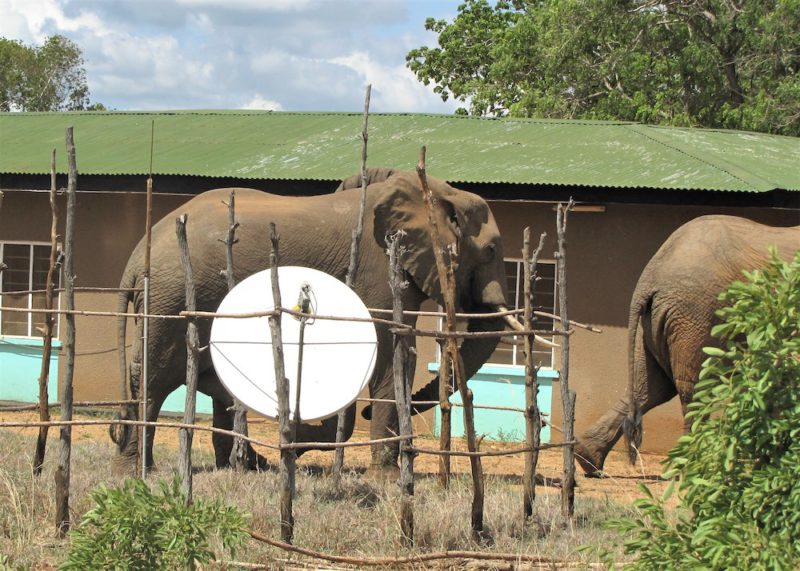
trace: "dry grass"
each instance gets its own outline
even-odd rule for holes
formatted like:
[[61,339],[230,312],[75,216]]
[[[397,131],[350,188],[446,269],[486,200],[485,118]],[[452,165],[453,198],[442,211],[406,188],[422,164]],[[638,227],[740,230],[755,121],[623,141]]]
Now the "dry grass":
[[[347,472],[338,488],[305,458],[297,482],[295,545],[336,555],[376,557],[406,556],[415,553],[450,550],[477,550],[542,556],[556,560],[589,563],[596,560],[595,554],[579,551],[579,545],[608,545],[614,537],[600,526],[607,518],[633,514],[629,499],[638,495],[633,492],[622,494],[614,488],[624,484],[629,491],[636,483],[608,480],[604,481],[611,493],[581,493],[603,484],[580,479],[576,502],[576,516],[571,523],[561,520],[559,489],[538,487],[535,523],[525,526],[521,523],[521,483],[517,474],[488,473],[486,483],[485,537],[476,541],[469,529],[471,482],[465,473],[454,478],[451,488],[443,493],[433,474],[422,474],[416,479],[415,512],[416,547],[404,548],[399,535],[399,490],[393,482],[376,483],[364,477],[362,468]],[[51,431],[45,470],[39,479],[33,476],[30,466],[35,433],[0,429],[0,551],[10,569],[52,569],[65,557],[69,542],[54,538],[54,468],[58,444],[58,430]],[[262,535],[278,539],[278,478],[275,472],[238,474],[229,470],[215,470],[212,451],[201,442],[194,454],[195,473],[194,490],[197,496],[222,499],[250,514],[250,528]],[[73,522],[92,506],[87,493],[99,484],[115,485],[121,481],[110,470],[115,448],[107,439],[99,440],[74,429],[71,506]],[[298,558],[254,541],[241,550],[238,560],[284,566],[287,559],[299,563]],[[176,453],[172,443],[158,439],[155,454],[159,470],[153,477],[171,478],[176,466]]]

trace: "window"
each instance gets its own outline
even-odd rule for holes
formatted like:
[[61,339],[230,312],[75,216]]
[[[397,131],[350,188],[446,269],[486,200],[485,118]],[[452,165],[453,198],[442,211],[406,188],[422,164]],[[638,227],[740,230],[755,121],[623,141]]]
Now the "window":
[[[556,283],[555,278],[556,266],[553,261],[538,261],[536,270],[539,278],[535,284],[534,295],[534,310],[550,313],[555,313],[556,303]],[[520,309],[524,307],[524,269],[522,260],[506,259],[505,266],[509,296],[509,309]],[[502,340],[488,362],[493,364],[524,365],[524,357],[521,337],[514,337],[519,345],[506,344]],[[534,348],[534,363],[550,369],[554,365],[554,350],[537,344]],[[551,330],[555,327],[552,319],[537,317],[534,325],[534,329]],[[552,340],[552,336],[541,336]]]
[[[50,245],[43,243],[6,243],[0,243],[0,261],[6,265],[6,269],[0,272],[0,307],[31,309],[43,309],[45,305],[45,293],[28,293],[32,290],[45,290],[49,265]],[[0,335],[11,336],[41,336],[46,314],[38,313],[4,311],[0,308]]]

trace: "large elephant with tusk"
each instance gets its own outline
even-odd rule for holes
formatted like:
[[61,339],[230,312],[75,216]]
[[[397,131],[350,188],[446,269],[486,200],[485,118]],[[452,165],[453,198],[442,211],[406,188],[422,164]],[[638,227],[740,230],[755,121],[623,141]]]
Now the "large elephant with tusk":
[[[498,227],[486,202],[476,195],[452,187],[443,181],[430,177],[427,181],[435,199],[434,208],[442,243],[434,246],[429,235],[429,219],[417,173],[372,168],[368,181],[364,230],[360,250],[359,269],[354,288],[369,308],[391,309],[392,298],[388,282],[387,235],[403,230],[402,244],[406,249],[402,262],[410,282],[403,299],[404,308],[415,311],[426,298],[442,301],[433,248],[457,244],[456,274],[458,311],[475,313],[504,311],[506,292],[502,245]],[[345,180],[336,193],[309,197],[283,197],[241,187],[236,190],[236,216],[240,226],[234,251],[236,282],[269,266],[269,223],[274,222],[280,235],[280,264],[311,267],[344,280],[348,269],[352,229],[356,228],[360,201],[360,176]],[[232,189],[218,189],[200,194],[153,226],[151,285],[151,313],[176,314],[184,308],[184,280],[173,220],[182,213],[188,214],[188,241],[196,284],[198,310],[215,311],[228,290],[219,270],[225,267],[225,247],[219,241],[228,231],[227,200]],[[174,320],[152,320],[150,326],[147,420],[155,420],[167,395],[185,382],[185,323]],[[232,428],[231,398],[216,377],[208,351],[200,356],[199,390],[213,398],[213,424],[219,428]],[[371,398],[394,399],[391,364],[392,336],[387,326],[377,324],[378,346],[377,365],[368,386]],[[125,318],[118,326],[124,393],[138,399],[141,388],[142,337],[135,339],[129,371],[125,359]],[[492,354],[498,339],[466,339],[460,349],[465,373],[471,377]],[[393,435],[398,430],[395,405],[377,402],[372,409],[371,435],[374,440]],[[121,281],[121,288],[142,288],[144,244],[140,243],[131,255]],[[298,427],[299,441],[333,441],[335,434],[336,416],[317,424]],[[132,466],[137,444],[136,431],[122,428],[112,434],[120,449],[122,468]],[[399,445],[391,443],[373,446],[372,461],[375,468],[395,467]],[[521,327],[513,318],[471,319],[469,331],[502,331],[509,322],[517,329]],[[230,437],[214,435],[217,466],[227,465],[232,444]],[[130,301],[139,313],[143,303],[141,292],[120,294],[119,312],[125,312]],[[210,322],[202,319],[199,328],[201,346],[208,345]],[[346,437],[353,433],[355,405],[347,409]],[[128,408],[122,415],[135,418],[136,411]],[[413,326],[415,317],[405,319]]]

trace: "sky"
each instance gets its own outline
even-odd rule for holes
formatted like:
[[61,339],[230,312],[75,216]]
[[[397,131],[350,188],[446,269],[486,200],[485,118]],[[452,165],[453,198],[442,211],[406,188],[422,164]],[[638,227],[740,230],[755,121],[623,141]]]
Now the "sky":
[[0,0],[0,36],[39,46],[48,35],[60,34],[74,41],[83,51],[91,100],[117,110],[213,109],[269,109],[283,111],[363,111],[366,84],[372,84],[370,112],[451,113],[464,103],[441,100],[431,86],[423,86],[405,66],[405,55],[410,49],[424,45],[436,46],[436,35],[423,29],[426,17],[453,19],[462,0]]

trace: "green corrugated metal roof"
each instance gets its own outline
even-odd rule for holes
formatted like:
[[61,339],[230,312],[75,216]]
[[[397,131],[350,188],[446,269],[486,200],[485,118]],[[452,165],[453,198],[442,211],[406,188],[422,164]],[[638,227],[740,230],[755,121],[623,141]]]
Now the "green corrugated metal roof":
[[[427,145],[428,172],[455,182],[500,183],[602,187],[743,191],[800,190],[800,139],[736,131],[670,128],[620,122],[571,121],[406,114],[370,114],[368,164],[414,168],[421,145]],[[270,179],[337,180],[356,172],[360,165],[362,117],[360,113],[291,113],[244,111],[178,111],[150,112],[0,113],[0,173],[48,173],[51,148],[58,148],[60,170],[65,172],[64,129],[73,125],[79,171],[84,174],[146,174],[149,168],[151,124],[155,121],[153,172],[161,174]]]

